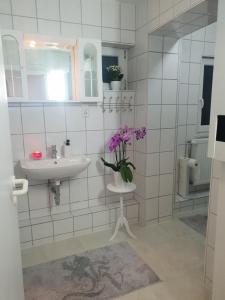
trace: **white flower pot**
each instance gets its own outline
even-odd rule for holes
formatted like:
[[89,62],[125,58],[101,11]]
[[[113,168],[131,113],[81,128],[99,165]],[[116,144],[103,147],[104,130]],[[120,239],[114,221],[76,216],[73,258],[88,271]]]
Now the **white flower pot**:
[[121,81],[111,81],[111,89],[113,90],[117,90],[117,91],[121,90]]
[[127,184],[128,183],[124,182],[120,173],[121,172],[113,172],[114,180],[114,185],[117,186],[123,186]]

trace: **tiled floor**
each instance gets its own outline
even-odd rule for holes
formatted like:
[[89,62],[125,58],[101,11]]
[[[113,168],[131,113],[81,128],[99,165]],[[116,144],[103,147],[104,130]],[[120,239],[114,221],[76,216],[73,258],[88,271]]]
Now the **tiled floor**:
[[[130,240],[122,231],[117,237],[114,243],[126,239],[137,252],[151,267],[163,281],[119,298],[116,300],[198,300],[209,300],[210,296],[203,285],[204,242],[204,237],[196,232],[176,218],[174,218],[159,224],[149,224],[145,227],[137,226],[133,226],[132,229],[137,236],[137,240]],[[72,239],[41,246],[31,249],[23,250],[22,256],[24,267],[30,266],[76,253],[82,252],[86,250],[104,246],[110,243],[108,241],[111,235],[111,231],[105,231]]]

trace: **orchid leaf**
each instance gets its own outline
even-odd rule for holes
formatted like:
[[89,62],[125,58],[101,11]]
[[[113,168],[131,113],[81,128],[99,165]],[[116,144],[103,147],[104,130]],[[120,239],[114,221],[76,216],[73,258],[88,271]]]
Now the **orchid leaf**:
[[114,164],[106,162],[102,157],[101,159],[103,162],[105,166],[109,167],[114,171],[116,172],[120,170],[119,169],[117,165],[116,167]]

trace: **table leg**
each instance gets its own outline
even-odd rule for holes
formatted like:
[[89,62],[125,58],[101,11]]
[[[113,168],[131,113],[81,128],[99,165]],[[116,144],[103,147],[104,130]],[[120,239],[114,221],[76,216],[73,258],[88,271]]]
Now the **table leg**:
[[124,215],[123,197],[121,194],[120,197],[120,216],[117,221],[114,233],[110,239],[111,242],[116,236],[119,230],[119,228],[123,226],[124,225],[127,232],[129,236],[133,238],[134,239],[136,239],[136,237],[131,231],[127,220]]

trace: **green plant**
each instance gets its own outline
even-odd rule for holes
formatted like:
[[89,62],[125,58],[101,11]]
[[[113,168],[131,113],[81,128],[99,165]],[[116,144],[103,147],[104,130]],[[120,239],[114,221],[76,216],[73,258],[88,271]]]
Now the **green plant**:
[[115,65],[112,65],[106,68],[110,76],[110,80],[113,81],[121,81],[123,77],[123,74],[121,72],[121,68],[119,66]]
[[129,160],[129,157],[126,156],[127,145],[130,145],[132,137],[135,136],[136,140],[139,140],[144,138],[146,134],[146,128],[144,127],[140,128],[129,128],[126,126],[123,128],[121,128],[117,130],[116,134],[113,135],[110,139],[108,143],[108,147],[110,152],[114,152],[115,156],[115,161],[114,163],[110,163],[101,158],[105,166],[109,167],[115,172],[120,172],[123,181],[128,182],[132,182],[133,178],[132,168],[134,171],[135,167]]

